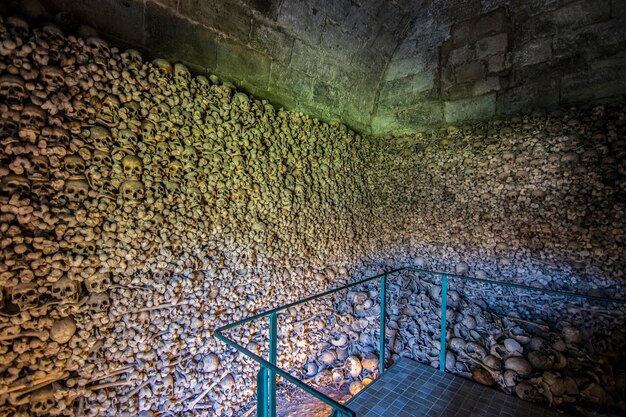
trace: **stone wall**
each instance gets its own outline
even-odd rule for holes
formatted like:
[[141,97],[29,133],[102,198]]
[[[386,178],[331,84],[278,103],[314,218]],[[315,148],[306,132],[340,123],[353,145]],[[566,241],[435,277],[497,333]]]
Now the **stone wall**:
[[340,120],[362,131],[368,131],[381,73],[416,9],[400,3],[384,5],[379,1],[354,2],[350,1],[289,0],[285,1],[229,0],[198,1],[192,0],[129,0],[91,1],[43,0],[50,18],[60,11],[76,23],[89,24],[101,32],[101,36],[127,44],[152,55],[183,62],[197,72],[216,74],[250,92],[291,109],[296,109],[326,120]]
[[[63,34],[55,25],[32,26],[17,17],[3,17],[0,33],[0,231],[0,300],[0,410],[9,415],[152,415],[160,411],[230,415],[253,396],[255,368],[211,337],[216,326],[389,268],[410,264],[535,285],[624,296],[624,165],[626,113],[623,105],[526,116],[449,128],[399,139],[365,138],[339,124],[327,124],[297,112],[277,111],[270,103],[253,98],[214,78],[192,77],[184,65],[144,60],[136,51],[113,48],[99,38]],[[336,329],[325,321],[332,304],[295,309],[280,318],[301,338],[284,337],[284,365],[299,370],[327,349],[325,334]],[[250,350],[266,350],[266,322],[238,333]],[[331,361],[336,365],[350,352],[372,362],[372,340],[364,338]],[[621,385],[604,386],[603,407],[620,399]],[[376,374],[365,372],[345,379],[355,383]],[[618,338],[609,344],[625,352]],[[586,378],[579,383],[581,391],[589,386]]]
[[447,1],[443,7],[435,1],[422,11],[405,38],[395,51],[383,77],[372,125],[373,134],[417,131],[424,126],[473,119],[484,119],[534,108],[552,109],[561,106],[590,103],[623,97],[626,87],[622,75],[626,67],[626,56],[623,51],[626,44],[626,13],[621,1],[604,0],[552,1]]

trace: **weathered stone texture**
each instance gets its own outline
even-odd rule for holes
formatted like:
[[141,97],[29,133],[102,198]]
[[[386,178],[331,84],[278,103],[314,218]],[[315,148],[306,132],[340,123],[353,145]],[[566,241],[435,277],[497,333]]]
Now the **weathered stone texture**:
[[[417,18],[404,41],[398,46],[382,79],[378,103],[372,123],[374,133],[393,133],[399,126],[400,114],[410,113],[420,100],[443,103],[445,122],[486,118],[498,113],[506,114],[529,108],[551,108],[612,99],[625,95],[626,89],[623,75],[625,70],[623,51],[626,46],[626,8],[624,2],[607,0],[581,0],[566,2],[551,0],[482,0],[480,10],[475,10],[475,2],[468,2],[464,11],[454,11],[446,7],[456,2],[434,3],[420,13],[438,23],[429,26],[423,19]],[[407,81],[412,79],[411,73],[422,75],[424,66],[421,62],[424,52],[433,50],[433,40],[439,39],[434,46],[439,55],[438,65],[433,72],[436,76],[427,98],[422,96],[422,91],[411,91]],[[413,130],[421,130],[428,121],[424,118],[416,118]],[[433,117],[430,122],[441,122],[441,118]],[[405,94],[400,94],[401,85],[405,85]]]
[[[423,130],[426,124],[434,124],[462,117],[442,114],[459,109],[464,117],[478,117],[491,112],[467,111],[457,103],[489,101],[497,103],[496,112],[508,113],[526,107],[558,106],[607,99],[625,94],[622,51],[626,48],[626,2],[619,0],[419,0],[332,0],[106,0],[100,1],[38,0],[46,7],[33,7],[33,1],[4,0],[36,16],[53,17],[63,10],[61,22],[92,25],[104,37],[143,51],[147,57],[162,57],[183,62],[196,71],[211,73],[233,82],[259,96],[326,120],[340,118],[363,132],[393,133]],[[432,116],[424,117],[426,109],[434,111]]]

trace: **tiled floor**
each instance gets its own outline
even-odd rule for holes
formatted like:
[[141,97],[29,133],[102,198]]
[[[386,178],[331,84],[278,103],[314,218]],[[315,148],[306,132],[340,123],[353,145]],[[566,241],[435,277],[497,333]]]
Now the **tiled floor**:
[[564,415],[535,404],[526,402],[514,397],[451,374],[441,372],[431,367],[404,358],[395,364],[379,378],[345,405],[357,413],[357,417],[551,417]]

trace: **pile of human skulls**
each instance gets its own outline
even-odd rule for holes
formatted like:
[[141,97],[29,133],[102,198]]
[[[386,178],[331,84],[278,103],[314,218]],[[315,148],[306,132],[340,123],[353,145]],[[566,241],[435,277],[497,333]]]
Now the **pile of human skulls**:
[[6,17],[0,27],[1,166],[0,171],[1,243],[0,408],[11,415],[107,415],[165,410],[176,412],[211,409],[215,415],[231,415],[241,401],[251,398],[255,371],[216,343],[210,332],[219,324],[249,315],[264,307],[326,289],[331,280],[346,280],[347,269],[360,254],[354,232],[364,188],[363,180],[353,181],[354,173],[363,172],[363,139],[343,126],[323,124],[300,113],[279,111],[267,102],[255,100],[212,77],[192,76],[184,65],[158,60],[147,62],[135,50],[120,51],[95,36],[87,39],[66,35],[52,23],[35,29],[19,17]]
[[[447,269],[464,260],[467,272],[555,287],[623,290],[624,252],[624,137],[626,110],[620,105],[520,117],[435,131],[404,139],[364,137],[339,124],[326,124],[301,113],[275,109],[270,103],[252,98],[214,77],[192,76],[186,66],[159,59],[148,61],[135,50],[120,51],[99,38],[68,35],[51,23],[34,28],[17,16],[7,16],[0,24],[0,415],[156,415],[161,412],[230,416],[254,395],[255,367],[214,339],[211,332],[220,325],[390,267],[411,264]],[[306,304],[286,325],[307,338],[287,338],[282,365],[300,370],[316,384],[341,383],[354,393],[376,376],[376,360],[368,346],[376,334],[363,331],[377,313],[365,293],[350,294],[349,302],[360,302],[354,317],[327,322],[317,304]],[[240,335],[247,345],[266,346],[267,323],[254,323]]]

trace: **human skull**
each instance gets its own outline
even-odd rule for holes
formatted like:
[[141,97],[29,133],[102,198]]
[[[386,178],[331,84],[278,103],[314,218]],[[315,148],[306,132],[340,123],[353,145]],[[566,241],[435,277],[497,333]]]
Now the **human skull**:
[[44,387],[40,388],[33,392],[30,396],[30,408],[31,412],[35,415],[44,415],[48,413],[57,403],[55,399],[54,392],[52,385],[49,385]]
[[66,276],[51,284],[51,295],[58,300],[62,301],[66,303],[77,303],[80,295],[80,283],[77,281],[75,281]]
[[73,179],[65,182],[64,191],[65,195],[70,203],[74,203],[74,204],[82,202],[88,197],[88,193],[90,189],[89,183],[84,179]]
[[79,176],[83,176],[87,167],[85,162],[83,158],[78,155],[69,155],[64,158],[64,162],[65,170],[73,177]]
[[68,115],[72,118],[79,121],[88,121],[91,115],[92,110],[90,108],[85,102],[77,98],[76,98],[71,101],[71,111],[68,111]]
[[0,77],[0,97],[11,109],[19,111],[23,108],[23,104],[28,96],[24,80],[18,76],[10,75],[4,75]]
[[28,37],[30,32],[30,28],[27,22],[21,18],[16,16],[11,16],[6,19],[6,27],[10,33],[17,37],[21,38],[21,40],[26,40]]
[[27,283],[22,283],[12,288],[11,293],[11,299],[12,303],[18,306],[22,310],[37,306],[39,299],[39,294],[37,285],[33,282],[29,282]]
[[110,48],[107,42],[100,38],[96,37],[90,37],[86,39],[86,43],[89,47],[93,56],[99,61],[104,60],[109,58],[111,54]]
[[107,291],[111,285],[110,272],[98,272],[90,276],[85,279],[85,283],[87,290],[91,293],[99,293]]
[[108,295],[105,291],[104,293],[97,293],[93,294],[87,299],[86,304],[87,312],[94,315],[98,314],[107,313],[111,303]]
[[173,68],[174,72],[174,78],[176,82],[179,86],[183,85],[187,85],[191,80],[191,75],[187,67],[181,63],[176,63]]
[[143,60],[141,54],[137,50],[129,49],[120,54],[123,63],[128,66],[129,69],[135,70],[139,70],[143,64]]
[[31,166],[28,172],[29,179],[45,179],[49,177],[50,171],[50,165],[48,157],[44,156],[33,156],[30,161]]
[[62,30],[56,25],[48,22],[43,24],[41,29],[41,33],[43,37],[49,45],[56,46],[61,46],[65,41],[65,36]]
[[111,156],[109,153],[98,150],[96,150],[93,155],[92,160],[94,166],[100,169],[100,170],[105,167],[109,167],[109,168],[113,165],[113,161]]
[[168,78],[171,78],[173,71],[172,65],[166,60],[162,59],[157,59],[153,60],[152,65],[161,71],[163,75],[164,75]]
[[120,187],[120,192],[123,198],[127,202],[138,202],[144,198],[145,194],[144,184],[138,180],[129,179],[123,182]]
[[172,161],[169,166],[169,175],[170,179],[181,180],[184,175],[184,168],[181,162],[179,161]]
[[54,148],[55,147],[68,147],[70,142],[70,137],[68,131],[62,128],[56,127],[43,127],[40,137],[41,140],[46,146]]
[[119,101],[115,96],[111,95],[107,95],[103,101],[101,106],[102,106],[96,118],[96,121],[104,125],[110,127],[114,127],[118,125],[119,119],[119,111],[120,105]]
[[106,128],[102,126],[94,126],[90,128],[90,138],[95,148],[103,152],[110,153],[110,149],[113,141],[110,131]]
[[46,112],[39,107],[34,105],[26,105],[21,111],[19,123],[19,136],[24,139],[28,139],[31,143],[35,143],[35,141],[39,135],[46,121]]
[[118,133],[117,141],[120,147],[133,151],[135,150],[138,143],[138,139],[136,134],[132,130],[128,129],[121,129]]
[[46,92],[51,93],[58,91],[65,83],[65,76],[63,71],[59,67],[53,66],[45,66],[40,69],[40,77],[44,84]]
[[30,191],[30,183],[29,179],[23,176],[11,175],[2,178],[2,180],[0,183],[0,189],[4,195],[10,196],[15,194],[20,195],[24,195]]
[[53,194],[54,190],[51,186],[49,179],[33,179],[31,182],[31,193],[38,198],[41,199],[50,197]]
[[126,155],[122,160],[123,171],[127,178],[132,179],[139,179],[142,173],[143,169],[143,161],[138,157],[134,155]]
[[125,103],[123,107],[125,114],[126,112],[126,117],[129,119],[137,119],[137,118],[140,114],[140,104],[135,101],[130,101],[126,103]]
[[157,134],[156,126],[154,123],[148,120],[146,120],[142,123],[141,128],[142,142],[149,145],[152,144],[152,145],[156,143],[156,132]]

